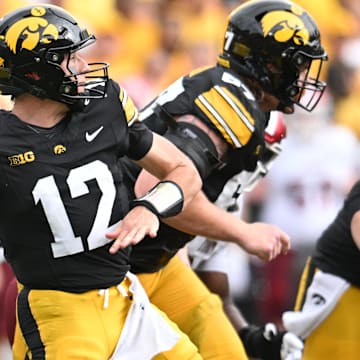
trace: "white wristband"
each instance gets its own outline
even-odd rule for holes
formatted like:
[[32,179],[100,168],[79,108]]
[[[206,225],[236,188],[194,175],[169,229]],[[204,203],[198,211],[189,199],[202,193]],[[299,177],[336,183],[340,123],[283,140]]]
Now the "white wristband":
[[166,217],[174,216],[180,213],[183,207],[184,200],[183,193],[181,189],[175,182],[169,181],[160,182],[142,197],[136,199],[131,202],[131,208],[138,206],[144,206],[153,212],[159,217],[165,218]]

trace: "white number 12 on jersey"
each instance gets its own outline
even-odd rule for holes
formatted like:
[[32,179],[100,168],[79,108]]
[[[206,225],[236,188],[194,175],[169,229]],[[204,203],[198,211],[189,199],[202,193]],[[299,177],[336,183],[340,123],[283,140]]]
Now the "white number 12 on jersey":
[[[90,193],[86,181],[95,179],[102,192],[94,222],[87,239],[89,250],[97,248],[104,245],[112,240],[106,238],[105,234],[108,229],[112,210],[116,194],[116,191],[112,175],[106,164],[98,160],[71,170],[67,179],[71,197],[74,198]],[[54,258],[56,258],[83,252],[84,248],[81,237],[76,237],[53,175],[38,180],[32,193],[35,203],[41,202],[55,241],[51,246]]]

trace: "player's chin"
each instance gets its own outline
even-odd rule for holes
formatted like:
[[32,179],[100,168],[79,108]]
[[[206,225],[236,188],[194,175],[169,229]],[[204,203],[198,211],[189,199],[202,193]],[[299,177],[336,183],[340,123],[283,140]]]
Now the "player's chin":
[[284,105],[283,112],[283,113],[288,114],[293,114],[294,112],[294,105],[286,105],[285,107]]

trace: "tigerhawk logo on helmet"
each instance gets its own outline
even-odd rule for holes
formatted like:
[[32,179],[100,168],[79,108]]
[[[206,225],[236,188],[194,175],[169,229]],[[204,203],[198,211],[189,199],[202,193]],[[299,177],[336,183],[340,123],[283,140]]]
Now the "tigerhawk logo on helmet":
[[[95,36],[91,34],[85,29],[81,28],[75,19],[66,11],[54,5],[44,4],[40,6],[28,6],[17,9],[0,19],[0,58],[4,60],[0,73],[0,92],[5,95],[17,96],[26,92],[41,98],[48,98],[65,103],[74,109],[78,108],[85,99],[105,98],[108,79],[108,63],[102,62],[88,63],[88,70],[81,73],[83,80],[79,80],[80,73],[75,73],[69,65],[70,54],[75,52],[95,42]],[[67,69],[66,74],[63,68]]]
[[[326,87],[326,83],[320,80],[320,74],[323,62],[327,60],[327,55],[321,44],[319,31],[315,22],[308,12],[291,1],[285,0],[250,0],[243,3],[232,11],[228,18],[228,22],[224,38],[222,53],[218,56],[218,61],[221,65],[232,69],[240,75],[258,82],[262,90],[278,98],[280,102],[278,110],[282,111],[285,107],[291,107],[295,104],[311,112],[318,103]],[[303,96],[306,91],[307,97]]]
[[279,42],[287,42],[291,40],[297,45],[307,45],[309,41],[310,37],[309,31],[305,27],[304,23],[299,16],[303,13],[300,8],[295,6],[291,9],[295,12],[293,13],[282,11],[274,11],[267,14],[262,18],[261,22],[264,34],[264,36],[273,36],[274,39]]
[[48,44],[59,38],[59,32],[55,25],[51,24],[44,18],[42,16],[46,14],[46,10],[42,7],[36,7],[30,10],[32,16],[18,21],[11,26],[10,26],[5,35],[5,41],[11,51],[15,54],[18,52],[18,46],[20,51],[22,48],[32,51],[39,43]]

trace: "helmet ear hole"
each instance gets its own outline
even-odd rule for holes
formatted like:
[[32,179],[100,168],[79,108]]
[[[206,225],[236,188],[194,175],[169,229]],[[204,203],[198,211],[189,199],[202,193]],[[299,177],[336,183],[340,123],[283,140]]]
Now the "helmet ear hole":
[[[317,101],[312,105],[302,103],[298,94],[304,90],[316,93],[315,99],[321,98],[327,84],[319,79],[322,62],[327,61],[327,55],[321,44],[319,30],[316,23],[307,11],[291,1],[285,0],[254,0],[240,4],[229,16],[223,44],[223,52],[219,58],[227,61],[228,66],[242,76],[255,78],[262,86],[264,91],[278,98],[281,103],[290,106],[297,104],[310,112],[316,105]],[[304,76],[304,72],[311,67],[314,62],[319,62],[319,69]],[[219,61],[220,65],[227,63]]]

